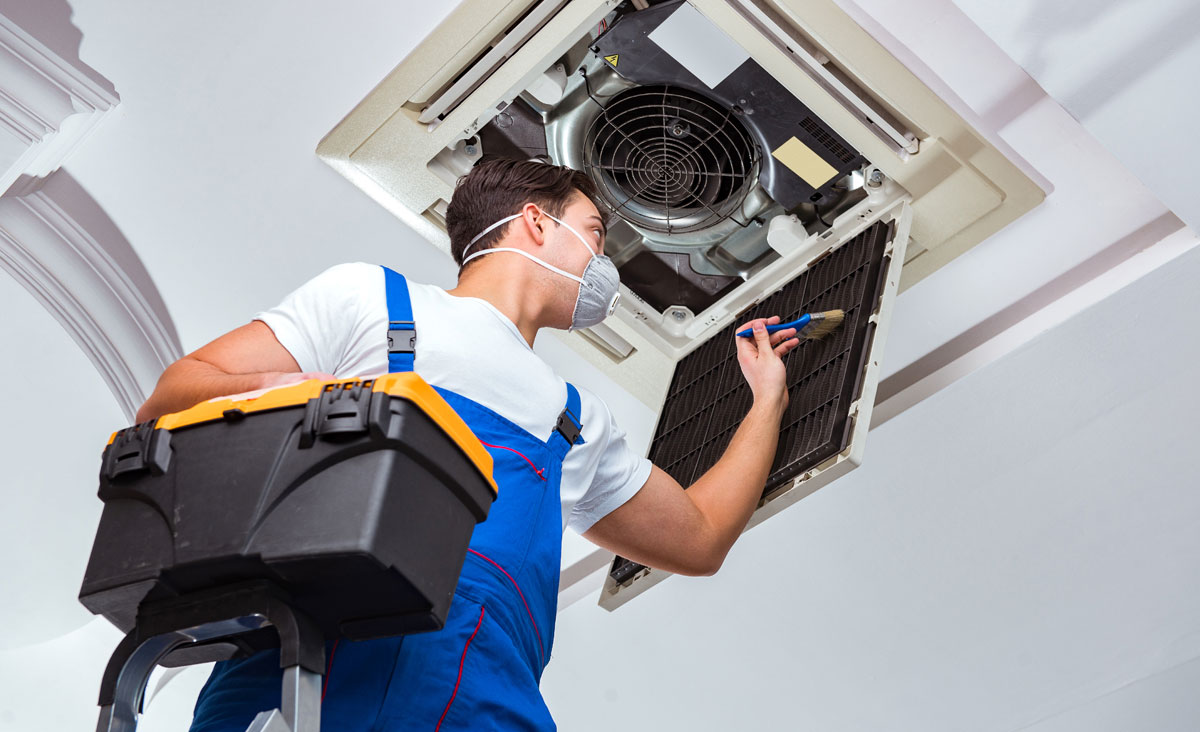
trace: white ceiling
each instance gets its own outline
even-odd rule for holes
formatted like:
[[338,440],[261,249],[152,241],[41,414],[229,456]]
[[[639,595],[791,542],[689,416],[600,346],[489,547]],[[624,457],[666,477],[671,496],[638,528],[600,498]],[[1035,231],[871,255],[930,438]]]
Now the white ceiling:
[[[978,116],[980,125],[995,132],[1051,182],[1054,190],[1038,208],[909,291],[898,301],[884,371],[889,375],[1107,249],[1168,212],[1161,199],[1094,138],[968,18],[951,0],[923,0],[919,3],[896,3],[883,0],[843,0],[841,4],[912,54],[934,80],[942,83]],[[1099,68],[1100,57],[1092,53],[1062,60],[1076,68]],[[1153,144],[1169,150],[1170,142],[1164,138]]]
[[[1149,248],[1167,249],[1142,278],[872,431],[863,467],[746,535],[713,579],[673,578],[610,615],[585,599],[563,610],[543,691],[563,729],[1037,730],[1181,729],[1198,715],[1200,508],[1194,488],[1197,393],[1190,376],[1200,350],[1197,323],[1200,250],[1186,229],[1160,244],[1169,207],[1194,224],[1200,184],[1170,164],[1195,145],[1182,124],[1148,112],[1168,97],[1179,119],[1196,119],[1196,99],[1162,90],[1194,86],[1197,27],[1189,4],[1114,3],[1086,23],[1091,3],[1060,3],[1063,12],[1039,11],[1034,2],[1007,3],[1001,15],[980,2],[937,0],[904,3],[866,0],[846,7],[955,94],[1055,186],[1046,204],[898,298],[885,369],[896,372],[1092,261]],[[315,143],[449,11],[453,4],[265,2],[239,4],[71,1],[81,59],[114,83],[122,102],[64,165],[129,239],[162,293],[186,352],[199,348],[334,262],[382,262],[443,287],[454,282],[449,260],[315,158]],[[92,366],[54,320],[16,283],[0,277],[3,335],[13,356],[0,361],[6,382],[52,386],[14,391],[2,454],[11,464],[5,488],[3,585],[10,599],[0,611],[0,730],[60,730],[93,724],[99,673],[119,634],[80,609],[75,598],[97,516],[96,459],[109,433],[126,423]],[[568,377],[601,392],[637,445],[647,445],[654,416],[551,338],[537,348]],[[204,675],[193,668],[154,700],[141,730],[180,729]],[[568,534],[565,564],[587,553],[588,544]],[[49,18],[67,18],[64,0],[41,4]],[[350,5],[369,9],[374,23],[352,21]],[[1101,83],[1121,68],[1119,91]]]
[[1152,0],[1144,3],[1127,0],[1058,0],[1052,3],[1022,0],[1001,4],[984,0],[956,0],[960,8],[1076,118],[1193,229],[1200,229],[1200,199],[1196,195],[1194,162],[1200,159],[1200,138],[1195,133],[1195,121],[1200,113],[1200,101],[1194,93],[1196,75],[1200,73],[1200,5],[1192,0]]

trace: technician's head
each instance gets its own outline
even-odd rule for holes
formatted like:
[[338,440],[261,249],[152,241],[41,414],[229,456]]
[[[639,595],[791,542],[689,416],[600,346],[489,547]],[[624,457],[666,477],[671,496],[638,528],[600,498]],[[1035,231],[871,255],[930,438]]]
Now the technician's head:
[[570,327],[577,328],[595,324],[611,313],[616,304],[619,283],[616,268],[604,254],[606,228],[593,182],[584,173],[564,167],[528,161],[497,158],[483,161],[459,180],[446,214],[453,258],[460,266],[460,279],[497,266],[503,257],[503,267],[523,266],[540,288],[553,294],[572,316]]

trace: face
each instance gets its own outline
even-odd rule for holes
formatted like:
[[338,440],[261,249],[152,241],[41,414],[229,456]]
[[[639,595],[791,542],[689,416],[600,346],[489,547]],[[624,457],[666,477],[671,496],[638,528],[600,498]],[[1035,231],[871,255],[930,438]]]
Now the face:
[[[606,230],[604,221],[596,207],[587,197],[580,192],[576,191],[572,200],[564,209],[560,219],[579,233],[590,250],[598,255],[604,255],[604,249]],[[579,243],[579,239],[568,228],[558,226],[558,234],[564,247],[564,262],[568,271],[582,273],[591,257]]]
[[[576,191],[572,201],[566,205],[558,218],[572,228],[554,226],[549,229],[554,232],[555,265],[569,272],[582,276],[593,254],[604,255],[606,230],[604,221],[596,207],[585,195]],[[579,285],[560,276],[551,275],[556,287],[561,294],[560,306],[565,318],[563,327],[569,326],[579,289]],[[578,238],[571,230],[578,232]]]

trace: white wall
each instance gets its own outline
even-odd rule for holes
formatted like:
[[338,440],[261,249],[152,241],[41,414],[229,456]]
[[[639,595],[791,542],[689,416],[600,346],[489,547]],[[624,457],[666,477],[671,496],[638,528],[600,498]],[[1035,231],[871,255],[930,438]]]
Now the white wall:
[[93,617],[76,599],[102,505],[96,495],[100,453],[121,416],[111,394],[90,362],[59,325],[15,280],[4,275],[0,280],[0,350],[3,356],[6,389],[0,438],[2,444],[4,509],[0,511],[0,535],[5,551],[2,576],[5,600],[0,606],[0,652],[56,638],[84,626]]

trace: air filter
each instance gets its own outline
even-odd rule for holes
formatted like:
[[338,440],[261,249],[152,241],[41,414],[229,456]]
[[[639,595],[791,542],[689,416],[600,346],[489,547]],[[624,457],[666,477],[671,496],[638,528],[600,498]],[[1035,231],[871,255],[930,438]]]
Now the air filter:
[[[851,429],[850,406],[858,397],[874,324],[868,321],[881,296],[888,266],[885,251],[894,233],[892,223],[879,221],[816,263],[679,362],[662,410],[648,457],[686,488],[718,462],[749,408],[753,398],[736,358],[735,330],[749,319],[779,315],[783,323],[807,313],[838,309],[846,311],[842,326],[825,339],[804,341],[786,357],[789,406],[783,417],[775,459],[763,493],[765,497],[791,484],[795,478],[841,452],[848,445]],[[615,581],[623,583],[645,567],[618,556],[609,572]]]

